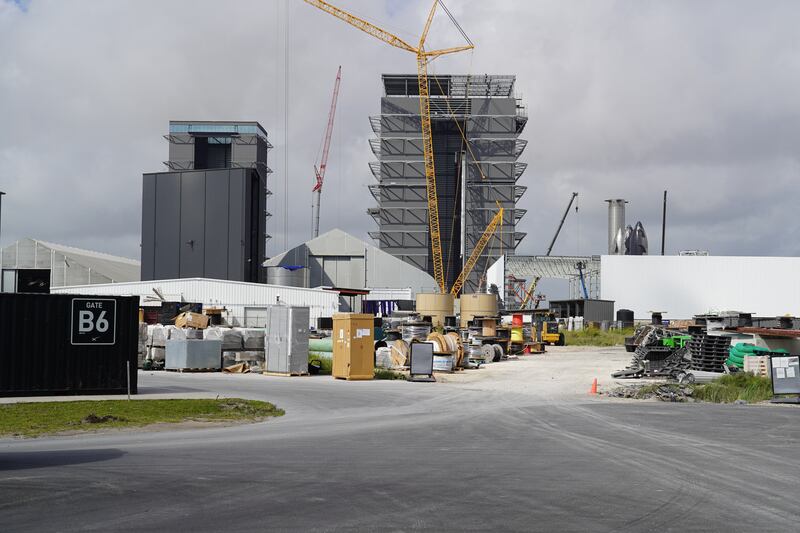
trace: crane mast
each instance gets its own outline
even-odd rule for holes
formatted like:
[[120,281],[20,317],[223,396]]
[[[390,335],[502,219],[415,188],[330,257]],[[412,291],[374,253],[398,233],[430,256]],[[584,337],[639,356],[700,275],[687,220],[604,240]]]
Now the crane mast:
[[312,211],[313,237],[316,238],[319,234],[319,226],[321,195],[324,178],[327,166],[330,145],[333,129],[337,102],[341,78],[341,66],[339,66],[336,77],[326,131],[323,143],[322,153],[319,165],[314,164],[315,177],[316,181],[312,191],[313,198]]
[[429,233],[434,276],[441,293],[447,293],[445,279],[438,210],[438,198],[436,185],[430,110],[430,100],[427,70],[427,63],[437,57],[474,48],[473,44],[437,50],[426,51],[424,46],[439,0],[435,0],[429,12],[418,46],[414,47],[395,35],[369,22],[321,0],[304,0],[305,2],[342,20],[366,33],[375,37],[390,45],[416,54],[420,103],[426,187]]

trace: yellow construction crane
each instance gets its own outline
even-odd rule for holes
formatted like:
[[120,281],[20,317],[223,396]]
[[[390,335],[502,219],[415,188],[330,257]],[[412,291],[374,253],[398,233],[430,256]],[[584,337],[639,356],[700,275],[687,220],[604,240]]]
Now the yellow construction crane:
[[426,51],[424,46],[439,0],[434,0],[417,46],[414,47],[395,35],[371,23],[334,6],[322,0],[303,0],[308,3],[379,39],[390,45],[416,54],[417,60],[420,114],[421,118],[429,227],[434,273],[434,277],[442,293],[446,293],[445,278],[438,211],[438,199],[436,187],[430,112],[430,100],[427,69],[428,63],[439,56],[473,49],[473,44],[437,50]]
[[496,228],[502,221],[504,213],[504,208],[500,207],[498,211],[493,218],[476,244],[471,254],[462,271],[459,275],[450,291],[453,296],[457,296],[462,287],[464,282],[471,272],[489,240],[495,232]]

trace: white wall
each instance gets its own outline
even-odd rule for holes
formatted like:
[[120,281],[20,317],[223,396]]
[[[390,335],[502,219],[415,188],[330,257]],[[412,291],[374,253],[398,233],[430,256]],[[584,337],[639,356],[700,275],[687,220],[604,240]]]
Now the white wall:
[[338,310],[339,298],[337,293],[322,290],[199,278],[190,279],[162,280],[53,288],[50,292],[59,293],[97,295],[122,295],[139,296],[142,304],[153,300],[156,295],[153,289],[157,289],[166,299],[178,298],[186,302],[195,302],[210,306],[224,306],[227,310],[226,318],[232,325],[242,325],[246,308],[258,307],[275,304],[276,298],[280,297],[280,301],[289,305],[310,307],[310,325],[315,325],[317,317],[329,317]]
[[757,316],[800,315],[800,258],[788,257],[691,256],[601,256],[601,299],[615,300],[615,309],[632,309],[636,318],[648,318],[651,311],[665,311],[664,319],[688,319],[695,315],[712,311],[733,310],[752,313]]

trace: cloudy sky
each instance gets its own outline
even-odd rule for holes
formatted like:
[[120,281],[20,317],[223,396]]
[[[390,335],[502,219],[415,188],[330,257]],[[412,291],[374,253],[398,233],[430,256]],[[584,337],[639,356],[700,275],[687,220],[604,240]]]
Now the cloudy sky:
[[[342,65],[343,79],[323,204],[321,229],[339,227],[362,238],[376,226],[365,210],[372,205],[368,115],[378,114],[382,73],[410,73],[416,68],[412,54],[392,48],[297,0],[216,2],[192,0],[0,1],[0,189],[8,194],[3,198],[1,245],[26,236],[139,258],[141,173],[163,170],[168,148],[164,138],[170,119],[259,120],[271,134],[272,203],[270,255],[309,238],[313,165],[325,124],[336,67]],[[669,190],[667,253],[701,248],[720,255],[800,255],[800,49],[800,1],[673,0],[511,1],[447,0],[447,4],[476,46],[473,52],[436,61],[434,73],[517,74],[517,92],[527,106],[530,119],[522,137],[530,141],[522,159],[530,165],[520,182],[530,187],[519,205],[529,210],[519,229],[528,233],[518,252],[543,254],[572,190],[579,192],[579,213],[571,213],[554,254],[603,253],[606,248],[606,198],[628,198],[628,222],[642,221],[650,234],[651,250],[660,248],[660,212],[663,189]],[[338,4],[411,40],[419,35],[430,1],[341,0]],[[460,35],[442,14],[432,30],[431,46],[461,45]]]

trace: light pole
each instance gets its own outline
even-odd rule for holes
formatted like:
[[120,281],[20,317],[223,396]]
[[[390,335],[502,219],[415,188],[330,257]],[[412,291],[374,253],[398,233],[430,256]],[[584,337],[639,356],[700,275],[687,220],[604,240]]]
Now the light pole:
[[[0,236],[1,238],[2,210],[2,198],[6,193],[0,190]],[[0,293],[3,289],[2,270],[2,261],[0,261]],[[0,260],[2,259],[2,248],[0,245]]]
[[[0,229],[1,231],[2,219],[2,198],[6,193],[2,191],[0,191]],[[0,237],[2,235],[0,230]]]

